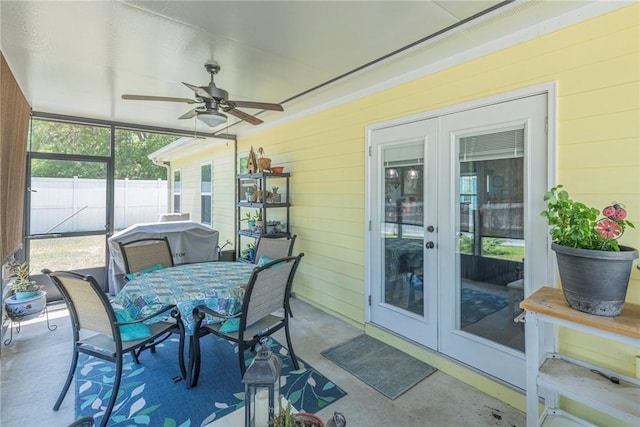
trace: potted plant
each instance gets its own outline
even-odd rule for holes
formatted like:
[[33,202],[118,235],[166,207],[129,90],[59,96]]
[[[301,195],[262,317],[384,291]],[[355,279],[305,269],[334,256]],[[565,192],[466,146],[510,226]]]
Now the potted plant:
[[281,196],[282,195],[278,193],[279,188],[278,186],[274,186],[273,188],[272,186],[272,191],[270,195],[270,200],[268,201],[275,203],[280,203],[282,199]]
[[623,206],[615,202],[600,211],[570,198],[568,193],[559,185],[550,189],[543,197],[548,207],[542,213],[551,228],[552,248],[555,252],[564,296],[571,308],[592,314],[612,317],[620,314],[625,299],[633,261],[639,257],[636,249],[621,245],[617,242],[627,227],[635,228],[631,222],[626,220],[627,214]]
[[40,287],[35,281],[31,280],[29,265],[27,262],[21,263],[14,262],[9,264],[9,279],[15,279],[7,285],[14,293],[17,300],[29,298],[37,295]]
[[257,245],[254,241],[253,243],[249,243],[247,244],[247,248],[242,250],[241,254],[241,258],[253,262],[253,261],[255,257],[255,250]]
[[249,211],[245,213],[245,217],[240,220],[241,221],[245,221],[247,222],[247,226],[249,231],[253,231],[255,226],[255,221],[256,219],[259,215],[259,211],[256,211],[253,213]]
[[265,231],[264,223],[262,217],[262,213],[260,210],[256,210],[256,214],[254,217],[255,221],[255,225],[254,232],[260,234],[264,233]]
[[30,278],[30,271],[28,263],[20,263],[14,262],[8,264],[9,272],[9,280],[14,279],[7,284],[15,294],[7,298],[6,305],[7,315],[14,321],[26,320],[37,316],[44,308],[46,304],[46,292],[41,290],[39,285]]
[[290,402],[287,400],[287,406],[283,407],[281,402],[279,402],[279,412],[269,423],[269,427],[325,427],[323,420],[314,414],[306,413],[294,413]]

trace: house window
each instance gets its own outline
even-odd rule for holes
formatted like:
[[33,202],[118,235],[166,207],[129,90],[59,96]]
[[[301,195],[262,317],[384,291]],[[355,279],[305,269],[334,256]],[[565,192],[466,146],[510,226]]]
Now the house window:
[[201,177],[200,181],[201,191],[201,223],[211,225],[212,223],[212,164],[209,162],[201,165]]
[[173,213],[181,213],[181,170],[175,170],[173,176]]

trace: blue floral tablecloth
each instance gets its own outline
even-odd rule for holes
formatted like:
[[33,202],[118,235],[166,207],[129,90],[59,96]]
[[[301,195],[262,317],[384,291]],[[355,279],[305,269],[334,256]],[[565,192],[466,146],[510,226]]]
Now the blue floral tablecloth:
[[[181,265],[152,272],[128,282],[116,296],[114,302],[120,305],[125,309],[135,318],[139,318],[153,312],[160,306],[170,304],[176,304],[181,314],[187,334],[192,335],[195,326],[192,313],[193,309],[200,305],[205,305],[222,314],[232,315],[241,310],[244,291],[240,286],[248,283],[250,277],[255,265],[241,262],[207,262],[201,263]],[[203,323],[210,323],[214,321],[208,317]]]

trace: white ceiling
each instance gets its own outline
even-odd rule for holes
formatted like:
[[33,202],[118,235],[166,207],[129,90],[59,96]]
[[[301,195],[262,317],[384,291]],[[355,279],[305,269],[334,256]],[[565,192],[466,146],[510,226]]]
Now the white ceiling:
[[[210,59],[218,61],[222,68],[215,81],[218,86],[228,91],[232,100],[283,103],[285,113],[270,112],[258,115],[267,124],[345,95],[466,51],[548,19],[588,5],[594,1],[515,2],[454,29],[330,84],[325,84],[407,46],[453,26],[502,2],[494,0],[383,1],[21,1],[1,0],[0,5],[0,47],[34,111],[201,132],[212,131],[194,119],[178,120],[180,116],[194,107],[188,104],[121,100],[121,94],[133,94],[193,98],[193,93],[180,82],[188,82],[199,86],[208,84],[209,76],[202,65]],[[237,133],[249,125],[236,125],[228,129],[229,133]],[[297,96],[321,85],[325,85],[304,96]],[[252,115],[259,111],[243,109]],[[238,120],[230,116],[229,125]]]

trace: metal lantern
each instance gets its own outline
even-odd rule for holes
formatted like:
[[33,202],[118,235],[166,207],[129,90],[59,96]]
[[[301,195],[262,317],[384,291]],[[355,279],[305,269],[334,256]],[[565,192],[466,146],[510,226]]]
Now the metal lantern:
[[245,385],[245,427],[267,427],[270,420],[279,413],[280,393],[280,375],[282,364],[281,359],[272,353],[263,340],[260,348],[251,364],[245,372],[242,381]]

